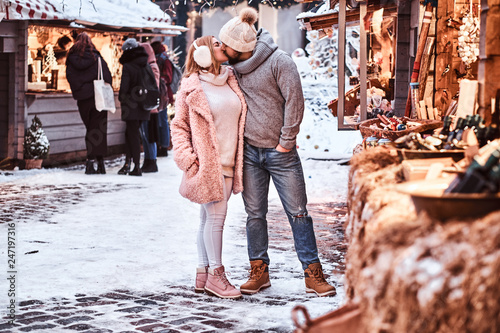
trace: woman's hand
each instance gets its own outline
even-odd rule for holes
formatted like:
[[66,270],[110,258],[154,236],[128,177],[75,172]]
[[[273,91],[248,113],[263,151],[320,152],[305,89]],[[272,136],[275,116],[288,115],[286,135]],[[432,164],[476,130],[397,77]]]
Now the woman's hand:
[[197,159],[192,163],[192,164],[186,171],[186,176],[189,178],[193,177],[198,173],[199,167],[199,163]]

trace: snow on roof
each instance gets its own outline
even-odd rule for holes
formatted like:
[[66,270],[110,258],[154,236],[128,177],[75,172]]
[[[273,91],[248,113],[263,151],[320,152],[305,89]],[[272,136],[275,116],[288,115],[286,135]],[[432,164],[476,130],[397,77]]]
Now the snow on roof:
[[316,7],[307,12],[303,12],[298,15],[297,15],[296,19],[298,20],[306,18],[314,17],[327,14],[334,13],[338,12],[338,4],[336,5],[334,9],[330,9],[330,2],[326,1],[318,8]]
[[6,0],[7,4],[7,20],[66,20],[89,26],[100,24],[116,28],[138,28],[170,30],[174,32],[187,31],[187,28],[180,26],[172,25],[170,16],[162,11],[160,7],[149,0],[84,0],[80,1],[68,0]]

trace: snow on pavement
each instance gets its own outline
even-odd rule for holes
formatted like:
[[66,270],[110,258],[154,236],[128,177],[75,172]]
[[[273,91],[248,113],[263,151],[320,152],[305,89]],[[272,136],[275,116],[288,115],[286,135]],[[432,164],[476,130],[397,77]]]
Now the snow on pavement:
[[[17,285],[17,301],[74,299],[76,295],[101,295],[119,290],[135,295],[156,294],[181,290],[196,297],[192,289],[197,258],[195,241],[198,224],[199,206],[181,197],[177,190],[182,175],[170,157],[157,159],[160,172],[137,177],[116,175],[120,161],[108,161],[108,174],[87,176],[81,168],[11,171],[0,177],[0,187],[4,199],[2,216],[3,222],[14,216],[16,221]],[[340,306],[345,301],[341,274],[333,275],[328,278],[337,287],[338,295],[328,298],[318,298],[304,292],[303,274],[291,241],[277,241],[281,244],[270,244],[272,287],[254,296],[246,296],[244,301],[232,301],[209,298],[211,304],[221,304],[230,308],[229,314],[236,319],[235,329],[253,328],[265,331],[275,327],[292,328],[290,312],[295,304],[306,304],[313,318]],[[246,281],[248,265],[245,232],[245,212],[240,194],[230,198],[224,238],[223,261],[233,283],[238,286]],[[310,203],[333,202],[346,202],[348,167],[338,165],[331,161],[304,159],[303,164]],[[97,319],[100,324],[113,331],[125,329],[113,310]],[[271,187],[270,210],[282,211],[275,189]],[[325,272],[334,271],[336,263],[322,260]],[[286,300],[273,306],[265,304],[269,298]],[[7,279],[1,279],[0,286],[3,295],[8,288]],[[3,296],[0,303],[3,315],[9,300]],[[7,223],[0,223],[1,234],[7,235]],[[18,201],[8,201],[12,193],[18,193]],[[6,246],[2,246],[0,253],[6,258]]]

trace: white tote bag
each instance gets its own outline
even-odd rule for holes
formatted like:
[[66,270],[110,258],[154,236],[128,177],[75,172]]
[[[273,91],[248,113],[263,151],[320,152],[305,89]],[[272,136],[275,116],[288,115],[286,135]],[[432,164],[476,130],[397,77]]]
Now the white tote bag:
[[103,76],[101,60],[99,56],[98,61],[98,79],[93,81],[94,85],[95,101],[97,111],[109,111],[113,113],[116,111],[115,103],[114,94],[112,87],[110,84],[104,81]]

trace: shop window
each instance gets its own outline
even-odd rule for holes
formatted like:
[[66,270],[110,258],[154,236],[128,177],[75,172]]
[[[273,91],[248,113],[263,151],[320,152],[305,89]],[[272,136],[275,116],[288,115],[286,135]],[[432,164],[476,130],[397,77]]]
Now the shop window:
[[[395,29],[397,20],[395,4],[386,3],[381,9],[381,3],[376,6],[359,3],[357,9],[351,9],[346,14],[344,1],[340,1],[339,22],[347,22],[347,24],[339,24],[339,73],[345,73],[339,76],[339,99],[328,105],[334,113],[338,113],[339,123],[339,129],[355,129],[360,122],[367,119],[376,118],[378,114],[392,114],[394,94],[395,58],[395,48],[396,42]],[[347,26],[360,26],[358,31]],[[360,44],[354,45],[353,40]]]
[[[28,64],[28,91],[70,93],[70,86],[66,79],[66,57],[67,53],[73,44],[73,38],[76,32],[71,29],[38,25],[29,25],[27,64]],[[115,34],[86,31],[92,39],[94,44],[108,64],[113,78],[113,86],[115,90],[119,89],[121,74],[121,66],[118,59],[121,55],[121,50],[120,46],[123,35]]]

